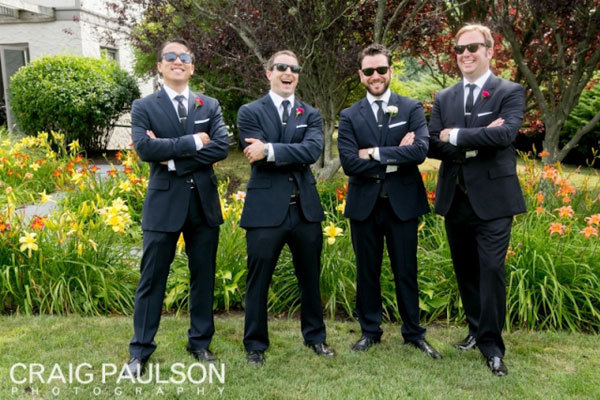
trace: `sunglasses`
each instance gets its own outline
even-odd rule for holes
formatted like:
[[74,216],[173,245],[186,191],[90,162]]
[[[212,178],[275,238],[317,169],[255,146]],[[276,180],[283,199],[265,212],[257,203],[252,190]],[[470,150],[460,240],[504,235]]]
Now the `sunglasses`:
[[383,75],[387,73],[389,69],[389,66],[379,66],[381,67],[373,68],[367,68],[361,69],[362,73],[366,76],[372,76],[376,70],[379,75]]
[[163,57],[165,61],[170,62],[174,62],[178,57],[182,63],[186,64],[190,64],[192,61],[192,56],[189,54],[185,53],[177,54],[173,52],[168,52],[163,54]]
[[474,53],[478,51],[479,47],[479,46],[490,47],[483,43],[469,43],[471,44],[463,45],[456,45],[454,46],[454,50],[458,55],[462,54],[465,50],[466,48],[470,53]]
[[298,74],[302,68],[298,65],[290,65],[283,63],[275,63],[271,69],[276,69],[280,72],[285,72],[289,67],[291,71],[291,72],[295,74]]

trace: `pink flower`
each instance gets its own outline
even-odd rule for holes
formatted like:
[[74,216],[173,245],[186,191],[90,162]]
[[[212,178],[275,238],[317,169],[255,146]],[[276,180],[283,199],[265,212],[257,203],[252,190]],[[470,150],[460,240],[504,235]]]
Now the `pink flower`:
[[488,91],[484,90],[482,90],[481,94],[484,99],[489,97],[490,95],[490,93]]
[[195,107],[199,107],[203,105],[204,103],[202,99],[198,96],[195,99]]
[[306,111],[303,108],[299,107],[297,107],[296,112],[296,117],[297,117],[303,114]]

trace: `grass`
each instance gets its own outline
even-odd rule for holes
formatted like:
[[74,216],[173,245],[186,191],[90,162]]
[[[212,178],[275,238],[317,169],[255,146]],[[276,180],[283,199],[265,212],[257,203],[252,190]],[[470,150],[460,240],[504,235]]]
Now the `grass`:
[[[357,322],[327,321],[328,341],[339,353],[334,359],[321,359],[303,346],[298,320],[285,318],[270,321],[271,347],[266,353],[267,361],[261,369],[247,366],[242,345],[243,319],[241,315],[217,315],[216,332],[211,348],[226,365],[225,383],[181,384],[133,384],[127,381],[117,384],[114,376],[102,384],[100,377],[101,363],[113,363],[120,367],[128,358],[127,344],[132,334],[132,320],[128,317],[36,317],[0,316],[0,398],[121,399],[179,398],[262,399],[470,399],[491,398],[524,399],[599,399],[600,350],[598,336],[556,332],[515,332],[506,334],[508,377],[497,378],[488,371],[478,351],[460,352],[450,345],[465,334],[464,328],[429,326],[427,336],[430,342],[443,353],[445,359],[434,361],[411,347],[403,345],[398,324],[385,324],[383,342],[364,354],[350,352],[349,345],[359,337]],[[171,316],[163,318],[156,340],[158,347],[150,361],[160,364],[161,379],[176,377],[170,373],[171,364],[182,362],[186,369],[195,362],[185,351],[188,318]],[[51,384],[29,383],[19,385],[11,382],[8,371],[16,363],[41,363],[47,370],[42,376],[47,380],[54,365],[58,364],[68,380],[68,364],[91,363],[95,379],[89,384],[63,384],[56,380]],[[202,375],[197,368],[191,375],[197,379]],[[51,393],[54,386],[61,392],[57,397]],[[17,378],[24,377],[24,369],[18,369]],[[34,393],[27,392],[26,388],[34,389]]]

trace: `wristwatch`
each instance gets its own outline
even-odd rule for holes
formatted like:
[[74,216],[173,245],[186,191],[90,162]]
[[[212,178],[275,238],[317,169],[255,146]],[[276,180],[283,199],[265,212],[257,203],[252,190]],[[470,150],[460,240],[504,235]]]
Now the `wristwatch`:
[[269,147],[267,143],[264,143],[263,150],[263,155],[266,157],[268,157],[269,151]]
[[368,151],[368,155],[371,160],[374,160],[374,150],[376,149],[372,148],[369,148]]

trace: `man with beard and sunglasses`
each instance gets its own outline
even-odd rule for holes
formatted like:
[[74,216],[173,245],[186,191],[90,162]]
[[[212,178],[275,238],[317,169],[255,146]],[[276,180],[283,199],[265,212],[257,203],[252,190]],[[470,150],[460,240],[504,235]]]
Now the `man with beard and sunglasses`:
[[374,344],[379,343],[383,332],[381,328],[382,308],[380,280],[384,244],[386,240],[391,268],[394,275],[397,303],[403,324],[401,330],[405,343],[410,344],[434,359],[442,357],[425,339],[425,329],[419,323],[419,301],[417,279],[417,240],[418,218],[430,211],[423,182],[418,167],[425,159],[428,149],[429,137],[422,104],[418,101],[394,94],[388,88],[392,76],[391,53],[381,45],[373,44],[364,49],[359,56],[359,75],[361,82],[367,89],[367,96],[341,112],[339,124],[338,145],[342,167],[349,178],[348,193],[344,215],[350,219],[352,242],[356,257],[357,273],[357,292],[356,309],[363,336],[351,347],[355,351],[366,351]]
[[214,330],[213,313],[213,295],[219,227],[223,221],[213,164],[227,156],[229,147],[227,130],[222,117],[221,109],[217,100],[191,91],[188,84],[194,71],[193,56],[186,41],[182,39],[174,39],[163,43],[158,52],[157,68],[165,83],[160,91],[132,102],[132,138],[135,150],[142,160],[150,164],[150,175],[142,214],[143,250],[141,262],[141,274],[135,297],[133,324],[134,334],[129,346],[131,358],[123,373],[135,377],[144,373],[146,362],[156,347],[154,338],[159,326],[167,279],[179,237],[183,234],[190,273],[189,313],[190,319],[187,349],[196,359],[210,362],[216,359],[209,349]]
[[513,145],[522,122],[525,103],[524,89],[520,85],[497,77],[490,70],[494,41],[489,28],[475,23],[462,28],[457,32],[455,50],[457,63],[463,77],[462,81],[438,93],[435,99],[429,127],[431,137],[429,156],[441,160],[435,203],[435,212],[445,217],[445,225],[459,290],[468,324],[468,335],[454,346],[462,351],[477,347],[486,359],[489,369],[497,376],[506,375],[508,371],[503,361],[505,347],[501,335],[506,315],[505,258],[509,242],[513,216],[526,211],[525,204],[516,171],[516,153]]
[[238,123],[240,138],[244,153],[251,165],[251,175],[247,185],[247,191],[240,224],[246,231],[248,273],[245,300],[244,346],[247,352],[247,362],[258,367],[264,363],[264,353],[269,345],[267,318],[267,295],[273,273],[283,246],[287,244],[291,252],[296,275],[300,289],[301,315],[301,329],[305,345],[309,347],[319,356],[332,357],[335,353],[325,342],[326,334],[319,287],[320,261],[323,238],[321,223],[324,219],[323,209],[316,188],[316,183],[309,166],[317,161],[322,151],[322,120],[319,111],[295,98],[295,89],[298,84],[300,69],[296,55],[287,49],[273,54],[266,64],[266,76],[270,84],[270,91],[266,96],[239,108]]

